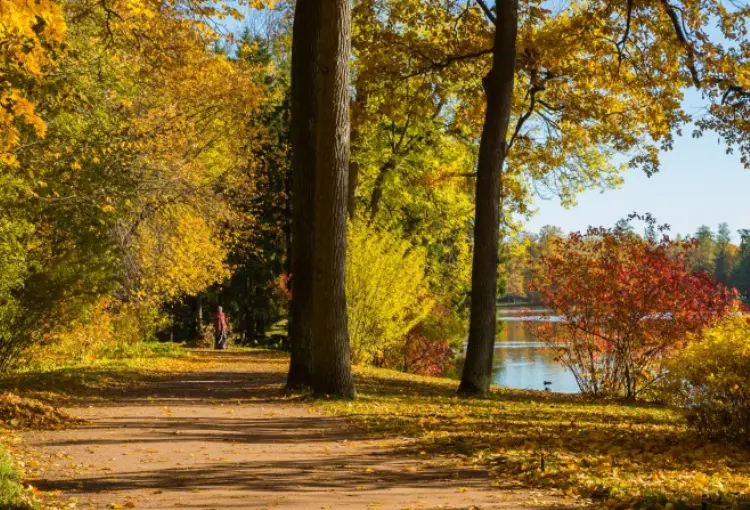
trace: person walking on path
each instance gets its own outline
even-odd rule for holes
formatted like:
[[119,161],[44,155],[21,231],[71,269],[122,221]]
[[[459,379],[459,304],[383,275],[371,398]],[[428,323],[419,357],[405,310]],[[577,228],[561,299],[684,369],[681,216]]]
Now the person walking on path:
[[217,350],[222,350],[226,349],[227,343],[227,326],[226,317],[221,306],[219,306],[214,321],[214,333],[215,343],[214,348]]

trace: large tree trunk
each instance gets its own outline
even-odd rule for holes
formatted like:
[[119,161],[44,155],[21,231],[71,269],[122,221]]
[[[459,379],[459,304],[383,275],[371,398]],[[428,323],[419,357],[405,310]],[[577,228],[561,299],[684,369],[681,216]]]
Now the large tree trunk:
[[292,187],[293,181],[291,165],[285,173],[284,186],[284,192],[286,196],[284,211],[284,232],[285,242],[283,262],[283,270],[287,276],[291,274],[292,270],[291,265],[292,241],[292,216],[293,206],[292,201],[293,191]]
[[316,393],[351,398],[356,396],[351,372],[345,288],[345,274],[347,211],[347,190],[350,132],[349,109],[349,62],[351,47],[351,9],[349,0],[322,0],[319,62],[320,83],[318,108],[315,221],[315,267],[313,311],[314,367],[313,388]]
[[518,17],[518,0],[498,0],[496,4],[497,16],[492,69],[484,80],[487,104],[479,152],[476,191],[476,204],[469,336],[465,363],[459,388],[461,394],[485,395],[489,392],[496,328],[496,297],[498,254],[499,208],[502,170],[507,150],[506,140],[510,119],[513,95]]
[[298,0],[295,9],[292,49],[291,92],[292,193],[292,242],[290,258],[292,299],[290,307],[289,332],[291,344],[291,358],[287,382],[289,388],[312,385],[313,361],[312,318],[313,310],[314,246],[316,134],[318,87],[318,46],[320,30],[320,0]]

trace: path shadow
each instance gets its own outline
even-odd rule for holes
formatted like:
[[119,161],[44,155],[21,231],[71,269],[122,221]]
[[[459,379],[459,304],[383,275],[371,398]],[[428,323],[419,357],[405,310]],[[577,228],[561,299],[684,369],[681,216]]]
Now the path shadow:
[[[103,432],[84,438],[69,437],[58,440],[44,441],[47,446],[78,448],[109,445],[131,446],[135,444],[146,446],[151,443],[221,443],[230,441],[239,444],[308,444],[317,442],[358,439],[367,439],[368,437],[347,427],[345,421],[337,417],[311,415],[310,417],[250,418],[180,417],[156,416],[147,418],[137,417],[126,417],[114,419],[99,419],[82,428]],[[117,429],[130,429],[134,431],[125,438],[108,437],[104,432]]]
[[[262,351],[221,352],[196,350],[192,361],[203,364],[193,372],[150,372],[116,369],[83,370],[68,369],[51,372],[22,374],[0,381],[0,387],[14,386],[26,389],[46,389],[53,379],[55,385],[63,385],[71,399],[65,406],[111,408],[90,423],[42,440],[45,447],[81,452],[96,448],[150,449],[162,444],[160,452],[203,444],[209,449],[226,442],[233,446],[291,447],[295,450],[306,445],[373,439],[375,434],[352,428],[347,419],[327,416],[290,414],[276,417],[271,412],[258,414],[258,406],[302,401],[309,398],[306,394],[286,391],[284,387],[288,360],[285,354]],[[43,491],[60,491],[68,495],[91,496],[107,492],[142,490],[179,491],[220,489],[266,493],[294,492],[302,495],[334,489],[367,493],[390,488],[425,490],[435,487],[459,490],[470,484],[488,489],[492,480],[486,470],[426,464],[417,449],[392,447],[376,449],[358,445],[356,453],[304,458],[306,454],[258,460],[246,455],[236,462],[202,462],[194,465],[154,467],[146,463],[137,468],[116,472],[68,473],[63,477],[39,477],[32,484]],[[382,395],[402,395],[406,393],[453,396],[452,388],[420,381],[402,382],[359,375],[358,383],[364,392]],[[254,404],[255,416],[230,416],[234,409],[241,409],[249,404]],[[185,406],[200,408],[196,416],[183,416]],[[111,416],[126,406],[136,408],[122,416]],[[173,409],[160,414],[160,407]],[[206,412],[206,406],[217,411]],[[417,465],[416,471],[406,468]]]
[[[486,471],[431,466],[417,472],[405,470],[402,464],[378,464],[377,455],[389,458],[387,453],[372,455],[343,455],[327,457],[324,464],[320,459],[305,461],[298,460],[252,461],[204,464],[199,467],[190,467],[132,471],[113,474],[82,476],[64,480],[36,479],[35,486],[44,491],[62,491],[70,495],[83,496],[134,490],[155,491],[166,494],[172,491],[230,490],[272,494],[292,494],[304,498],[306,494],[336,491],[343,497],[349,492],[366,495],[396,487],[410,491],[429,490],[438,487],[445,491],[462,492],[468,485],[486,482],[488,491],[490,481]],[[549,506],[536,503],[535,508],[565,510],[560,504]],[[527,490],[523,485],[507,485],[504,489],[523,491]],[[455,507],[440,505],[440,509],[453,508],[466,510],[467,506]],[[238,507],[248,508],[246,503]]]
[[47,491],[60,490],[73,493],[93,493],[139,489],[207,489],[221,487],[230,487],[234,490],[265,492],[287,491],[304,492],[332,489],[354,489],[370,491],[396,486],[413,489],[434,487],[435,482],[458,488],[474,480],[487,480],[487,474],[481,471],[436,468],[415,472],[408,472],[390,468],[378,470],[372,456],[352,455],[328,456],[324,464],[318,459],[303,461],[299,459],[270,461],[255,461],[203,464],[199,467],[191,467],[121,472],[114,475],[83,476],[68,480],[36,480],[35,487]]

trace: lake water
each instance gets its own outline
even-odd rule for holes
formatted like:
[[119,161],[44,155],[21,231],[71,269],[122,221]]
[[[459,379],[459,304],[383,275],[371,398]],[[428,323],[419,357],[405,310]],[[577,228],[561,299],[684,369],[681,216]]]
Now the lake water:
[[[497,319],[504,325],[495,345],[493,373],[493,385],[513,388],[543,390],[547,387],[552,391],[568,393],[577,393],[579,389],[572,373],[555,360],[553,354],[545,344],[536,340],[530,333],[528,329],[528,318],[520,319],[512,308],[500,308]],[[544,381],[552,382],[545,387]]]

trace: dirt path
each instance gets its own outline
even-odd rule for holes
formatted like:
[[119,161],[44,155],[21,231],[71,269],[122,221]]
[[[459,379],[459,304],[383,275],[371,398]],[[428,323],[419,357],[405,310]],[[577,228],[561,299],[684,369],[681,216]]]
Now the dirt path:
[[424,456],[406,455],[399,451],[409,440],[372,438],[350,427],[345,419],[320,415],[305,403],[283,401],[283,365],[261,367],[242,354],[216,354],[218,360],[208,371],[157,378],[142,387],[115,392],[106,399],[79,400],[69,411],[90,423],[63,431],[25,433],[25,444],[36,465],[37,478],[31,484],[44,491],[60,491],[60,500],[77,508],[210,509],[250,508],[311,509],[471,509],[521,508],[536,500],[536,507],[553,507],[560,501],[548,495],[517,488],[493,489],[486,472],[468,467],[457,468],[454,458],[426,460]]

